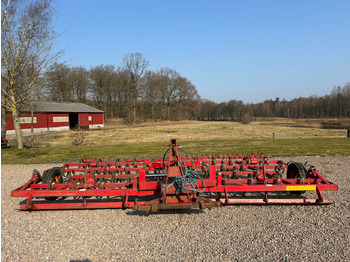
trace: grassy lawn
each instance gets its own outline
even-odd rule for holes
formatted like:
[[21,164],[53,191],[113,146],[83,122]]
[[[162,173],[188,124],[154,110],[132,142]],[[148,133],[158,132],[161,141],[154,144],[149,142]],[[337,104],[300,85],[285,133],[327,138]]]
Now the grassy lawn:
[[[18,150],[13,147],[1,151],[2,164],[23,163],[48,162],[63,161],[61,162],[76,161],[83,158],[106,158],[159,157],[163,155],[170,138],[177,138],[181,147],[191,155],[213,154],[264,153],[272,156],[277,155],[318,155],[341,154],[350,154],[350,139],[346,137],[346,130],[331,130],[315,128],[307,128],[252,124],[248,125],[231,122],[206,122],[186,121],[184,122],[168,122],[141,124],[133,126],[118,124],[111,124],[100,130],[86,131],[74,131],[36,136],[36,147]],[[78,136],[84,136],[84,145],[72,146],[72,141]],[[275,133],[275,139],[272,139],[273,133]]]

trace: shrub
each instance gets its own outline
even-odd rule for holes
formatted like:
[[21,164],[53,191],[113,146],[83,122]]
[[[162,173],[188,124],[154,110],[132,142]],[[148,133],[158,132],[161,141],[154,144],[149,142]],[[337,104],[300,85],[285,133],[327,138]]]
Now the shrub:
[[244,113],[241,120],[243,124],[249,124],[252,120],[252,118],[250,114],[249,113],[245,113],[245,115]]

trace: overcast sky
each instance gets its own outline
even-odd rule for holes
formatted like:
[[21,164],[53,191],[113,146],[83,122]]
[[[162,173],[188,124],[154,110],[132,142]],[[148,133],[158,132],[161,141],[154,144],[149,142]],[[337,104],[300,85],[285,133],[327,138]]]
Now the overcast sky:
[[327,0],[313,1],[250,0],[198,1],[106,0],[95,1],[85,0],[55,0],[54,5],[56,11],[55,30],[63,35],[58,39],[58,47],[67,47],[63,60],[70,60],[71,66],[83,66],[87,68],[102,64],[119,66],[123,57],[129,53],[141,52],[150,63],[150,70],[156,70],[165,67],[174,69],[193,82],[202,98],[220,102],[236,99],[254,103],[277,97],[289,100],[297,97],[315,95],[322,96],[330,93],[333,87],[337,85],[343,86],[350,81],[350,1]]

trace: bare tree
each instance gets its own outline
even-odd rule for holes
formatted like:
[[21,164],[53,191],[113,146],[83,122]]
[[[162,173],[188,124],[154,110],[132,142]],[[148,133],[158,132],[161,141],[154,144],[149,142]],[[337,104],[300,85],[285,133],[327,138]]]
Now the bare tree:
[[29,102],[33,96],[32,90],[36,86],[44,70],[61,55],[63,51],[53,52],[55,42],[58,36],[54,31],[51,25],[51,20],[53,12],[51,5],[51,0],[16,1],[6,0],[2,0],[1,7],[1,84],[1,96],[2,104],[7,110],[11,111],[16,133],[17,145],[19,149],[23,148],[23,141],[21,133],[19,117],[21,107]]
[[7,122],[6,109],[3,105],[3,101],[1,104],[1,140],[4,141],[6,140],[6,136]]
[[122,68],[118,68],[116,72],[115,73],[113,80],[114,87],[113,92],[113,96],[114,102],[116,106],[114,109],[117,116],[130,120],[131,118],[132,112],[132,104],[131,97],[129,86],[130,81],[129,80],[129,74],[126,70]]
[[53,63],[48,69],[45,73],[46,86],[49,97],[51,101],[67,102],[72,100],[73,86],[72,87],[71,71],[70,67],[64,63]]
[[158,72],[158,76],[160,84],[160,88],[162,96],[162,100],[164,104],[166,107],[166,120],[169,120],[170,118],[171,107],[176,99],[178,93],[177,90],[178,86],[176,80],[179,76],[180,77],[179,73],[172,69],[168,68],[161,68]]
[[183,77],[179,77],[175,80],[175,84],[177,87],[177,101],[176,110],[178,115],[177,118],[182,120],[184,119],[188,119],[193,118],[199,114],[199,103],[200,97],[194,85],[187,78]]
[[70,80],[72,84],[73,99],[78,102],[83,103],[85,103],[87,98],[87,92],[89,85],[89,75],[87,70],[83,67],[76,67],[71,69],[71,75]]
[[132,116],[133,114],[132,121],[134,125],[136,122],[136,112],[137,104],[139,96],[139,87],[140,81],[145,71],[149,65],[149,61],[147,61],[141,53],[138,52],[134,53],[126,54],[122,61],[122,68],[128,73],[129,79],[129,89],[132,100]]
[[105,111],[107,115],[111,115],[110,108],[111,108],[113,92],[115,72],[115,69],[113,65],[99,65],[90,69],[91,91],[92,99],[100,109]]
[[155,110],[157,106],[158,103],[161,102],[160,97],[159,82],[159,78],[158,78],[156,73],[150,70],[146,71],[143,78],[142,79],[141,89],[141,93],[143,105],[143,112],[148,113],[148,117],[152,120],[154,120],[156,113],[155,115]]

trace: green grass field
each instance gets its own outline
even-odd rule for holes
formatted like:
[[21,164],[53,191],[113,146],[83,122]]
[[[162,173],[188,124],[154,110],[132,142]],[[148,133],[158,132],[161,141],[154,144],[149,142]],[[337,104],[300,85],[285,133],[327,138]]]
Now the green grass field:
[[[162,157],[170,138],[177,138],[180,146],[191,155],[222,154],[235,154],[264,153],[272,156],[283,155],[293,156],[300,155],[329,155],[340,154],[345,155],[350,154],[350,138],[346,137],[346,130],[292,127],[269,125],[252,124],[248,125],[231,122],[206,122],[187,121],[183,122],[166,122],[142,124],[133,126],[113,123],[107,124],[105,129],[89,131],[74,131],[36,136],[36,147],[19,150],[13,147],[1,151],[2,164],[49,162],[61,162],[76,161],[83,158],[122,158],[145,157]],[[78,136],[84,136],[84,145],[72,146],[72,141]],[[272,138],[275,132],[275,139]]]

